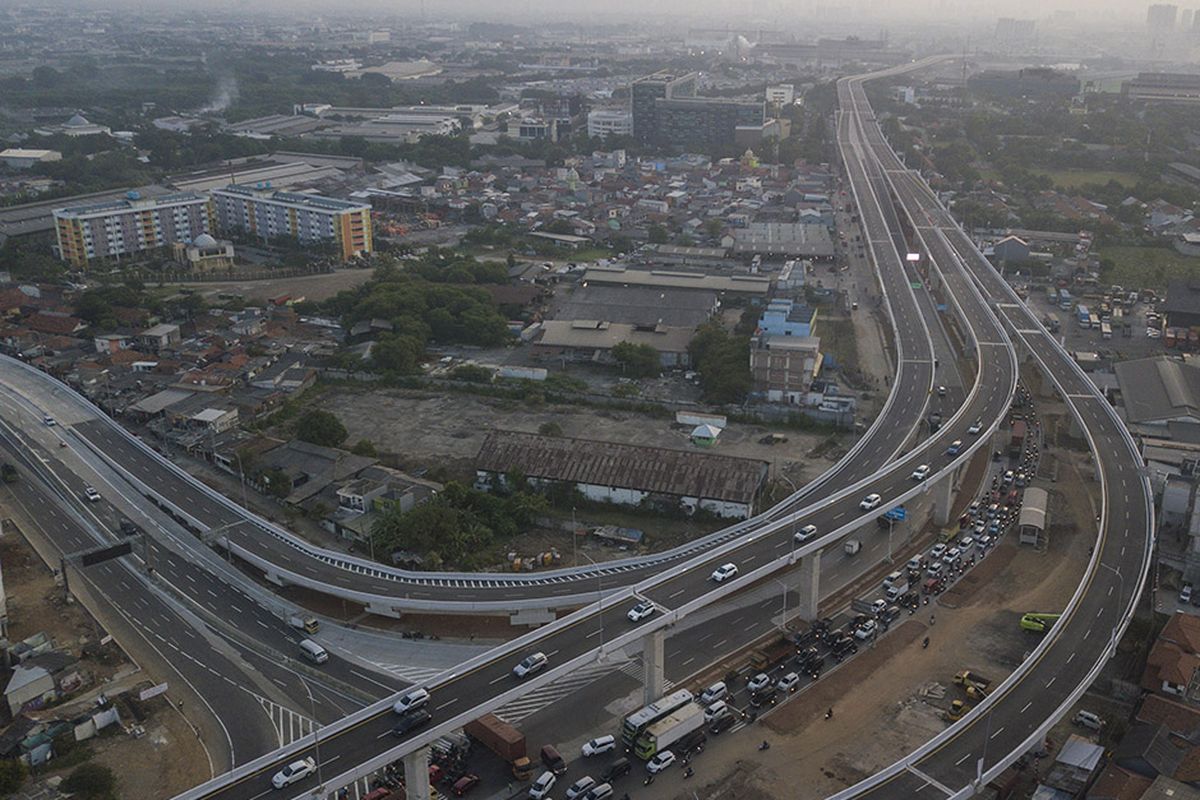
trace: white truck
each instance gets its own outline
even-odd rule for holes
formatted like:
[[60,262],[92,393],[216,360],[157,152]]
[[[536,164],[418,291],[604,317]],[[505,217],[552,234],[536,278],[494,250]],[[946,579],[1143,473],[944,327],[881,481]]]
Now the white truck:
[[909,583],[906,576],[896,581],[892,581],[885,590],[885,599],[890,603],[894,603],[909,590]]
[[850,556],[856,555],[861,549],[861,541],[854,539],[847,539],[844,544],[843,547],[845,553]]
[[638,758],[648,760],[693,732],[700,729],[704,724],[704,707],[698,704],[689,704],[646,728],[638,738],[635,745],[635,753]]

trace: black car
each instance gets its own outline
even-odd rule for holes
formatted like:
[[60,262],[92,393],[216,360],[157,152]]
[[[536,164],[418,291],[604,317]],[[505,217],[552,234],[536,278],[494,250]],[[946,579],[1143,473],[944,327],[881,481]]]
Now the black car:
[[795,635],[793,641],[798,648],[802,648],[810,646],[818,642],[820,638],[819,632],[814,628],[810,628],[809,630]]
[[832,653],[837,661],[840,662],[848,655],[857,653],[858,647],[856,643],[852,637],[846,636],[835,641],[831,646]]
[[840,628],[831,630],[825,633],[824,638],[824,642],[828,647],[832,647],[835,642],[850,635],[844,629]]
[[429,723],[432,718],[430,712],[424,709],[417,709],[403,714],[394,725],[392,731],[394,735],[402,736],[412,731]]
[[732,713],[727,712],[715,718],[710,724],[708,729],[709,733],[715,736],[731,728],[737,721],[737,717]]
[[707,737],[705,730],[701,728],[687,734],[670,747],[675,752],[681,757],[685,757],[693,751],[698,751],[702,750],[706,741]]
[[778,700],[778,692],[775,684],[770,684],[769,686],[760,691],[750,693],[750,705],[755,708],[760,708],[764,706],[771,706],[776,704]]
[[830,618],[821,618],[812,622],[812,626],[811,624],[812,629],[822,635],[830,629],[832,622]]
[[613,761],[600,775],[600,782],[605,783],[610,783],[620,777],[627,776],[632,771],[632,763],[628,758],[622,757]]
[[918,592],[914,591],[908,591],[902,595],[898,600],[898,604],[903,608],[917,608],[920,604],[920,598]]

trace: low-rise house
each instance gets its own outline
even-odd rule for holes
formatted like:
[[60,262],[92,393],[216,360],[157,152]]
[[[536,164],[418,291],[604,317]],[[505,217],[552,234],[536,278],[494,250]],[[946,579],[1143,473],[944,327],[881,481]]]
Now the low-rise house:
[[148,351],[156,353],[176,347],[182,340],[179,326],[167,323],[160,323],[138,334],[139,343]]
[[1188,614],[1176,613],[1170,618],[1152,647],[1141,680],[1141,687],[1150,692],[1167,695],[1189,705],[1200,705],[1200,618]]

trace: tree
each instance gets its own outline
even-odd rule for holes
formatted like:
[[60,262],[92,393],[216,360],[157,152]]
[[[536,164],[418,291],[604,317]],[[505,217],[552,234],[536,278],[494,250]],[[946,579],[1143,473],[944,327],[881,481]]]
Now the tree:
[[648,344],[638,344],[622,341],[615,345],[612,350],[613,356],[622,367],[625,373],[632,377],[654,377],[661,373],[661,362],[658,352]]
[[8,796],[15,793],[21,788],[26,776],[25,764],[18,759],[2,759],[0,763],[0,796]]
[[370,439],[362,438],[352,446],[351,452],[356,455],[368,457],[377,457],[378,453],[374,444]]
[[560,424],[554,421],[550,421],[541,424],[537,432],[541,435],[549,437],[560,437],[564,434]]
[[72,795],[78,795],[89,800],[107,800],[114,797],[117,784],[116,777],[111,769],[102,765],[91,763],[85,763],[77,768],[62,781],[61,788]]
[[423,346],[415,337],[406,335],[389,335],[381,336],[372,350],[372,360],[377,369],[404,374],[413,372],[423,351]]
[[668,242],[669,238],[666,228],[661,225],[655,224],[648,227],[647,233],[649,242],[655,244],[664,244]]
[[718,323],[710,321],[701,326],[689,345],[689,352],[692,363],[700,374],[701,383],[705,398],[711,402],[722,404],[740,402],[753,386],[753,378],[749,365],[749,336],[732,336]]
[[721,234],[724,228],[724,222],[718,218],[712,218],[705,222],[704,228],[707,235],[711,238],[716,238]]
[[346,429],[334,414],[324,410],[316,409],[306,413],[298,422],[296,433],[297,437],[303,441],[322,446],[331,447],[336,447],[346,440],[348,433]]

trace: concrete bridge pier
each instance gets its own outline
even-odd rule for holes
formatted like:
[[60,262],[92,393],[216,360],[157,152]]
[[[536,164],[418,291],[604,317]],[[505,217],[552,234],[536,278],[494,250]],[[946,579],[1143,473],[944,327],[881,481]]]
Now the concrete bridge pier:
[[796,589],[798,598],[797,611],[797,617],[808,620],[814,620],[818,618],[819,596],[820,562],[822,550],[817,550],[801,558],[799,563],[798,578]]
[[642,655],[644,670],[644,705],[648,705],[659,699],[665,691],[665,659],[664,652],[665,632],[662,628],[643,637]]
[[431,800],[431,789],[429,781],[429,748],[425,747],[404,756],[403,761],[405,780],[406,800]]
[[943,526],[949,524],[955,496],[955,486],[959,470],[954,469],[933,486],[934,498],[934,521],[936,525]]

